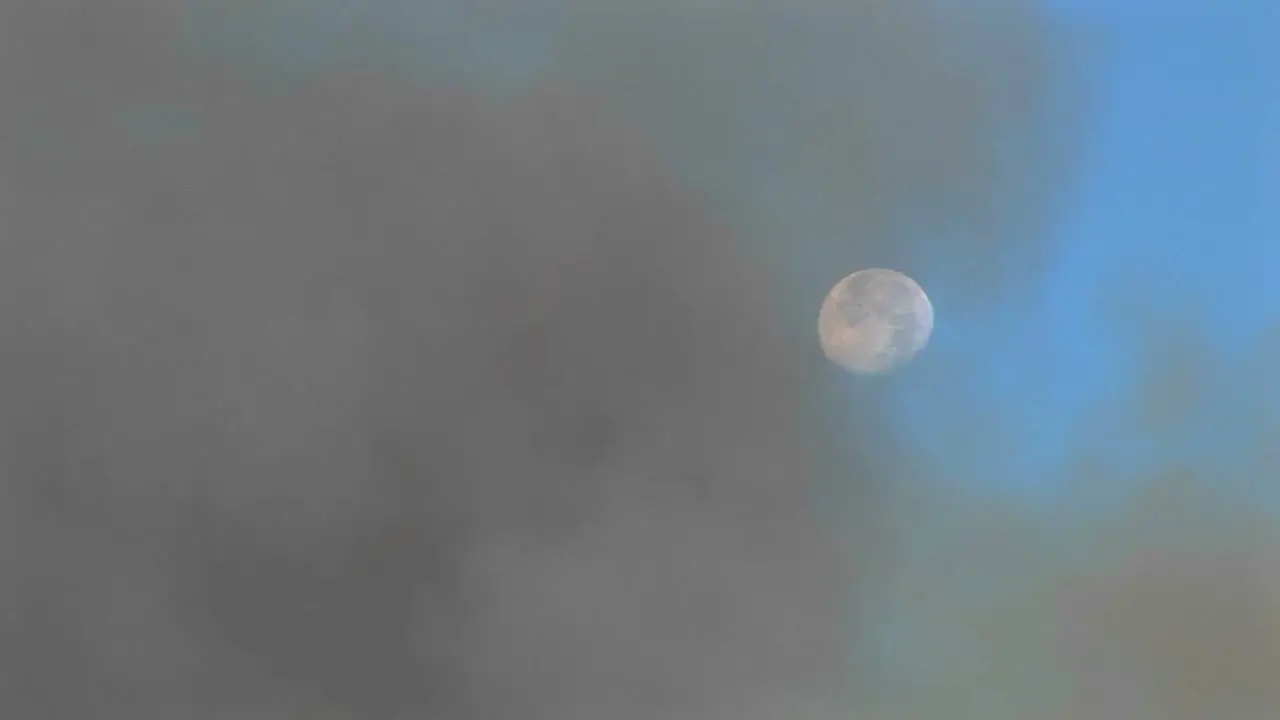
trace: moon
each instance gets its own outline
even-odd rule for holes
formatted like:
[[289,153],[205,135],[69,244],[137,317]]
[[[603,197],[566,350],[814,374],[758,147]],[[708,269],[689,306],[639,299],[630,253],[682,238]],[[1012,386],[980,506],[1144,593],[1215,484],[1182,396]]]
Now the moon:
[[910,361],[927,345],[933,329],[934,315],[930,300],[919,284],[903,273],[894,270],[877,268],[857,271],[839,281],[826,296],[819,313],[818,331],[821,348],[828,359],[848,371],[857,374],[880,374],[896,369]]

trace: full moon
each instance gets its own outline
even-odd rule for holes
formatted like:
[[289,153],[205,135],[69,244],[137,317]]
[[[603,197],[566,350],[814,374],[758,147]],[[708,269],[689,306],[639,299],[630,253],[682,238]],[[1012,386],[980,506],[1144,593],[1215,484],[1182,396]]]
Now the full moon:
[[883,269],[866,269],[851,274],[836,284],[825,298],[819,314],[818,329],[821,348],[828,359],[845,369],[856,374],[877,374],[896,369],[913,359],[927,344],[933,328],[933,308],[924,290],[911,278],[895,270]]

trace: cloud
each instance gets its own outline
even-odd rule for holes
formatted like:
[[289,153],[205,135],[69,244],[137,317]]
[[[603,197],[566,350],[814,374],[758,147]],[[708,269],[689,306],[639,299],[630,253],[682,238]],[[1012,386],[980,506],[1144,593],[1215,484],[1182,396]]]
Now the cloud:
[[[719,22],[668,6],[637,21],[624,10],[563,8],[536,86],[495,99],[477,74],[415,82],[377,58],[352,59],[412,12],[390,3],[319,45],[313,70],[274,75],[244,58],[254,43],[198,49],[184,44],[215,19],[234,37],[238,11],[138,2],[10,4],[4,12],[3,255],[0,260],[5,445],[7,640],[0,652],[1,701],[18,717],[236,717],[297,711],[339,717],[768,719],[840,705],[858,655],[854,599],[879,576],[879,489],[895,477],[872,398],[848,427],[832,424],[820,404],[839,393],[812,343],[798,343],[788,315],[822,280],[781,275],[751,242],[743,208],[790,184],[799,195],[781,199],[851,239],[840,245],[786,233],[770,241],[803,264],[993,254],[984,244],[949,250],[892,233],[895,212],[917,206],[982,209],[999,187],[991,143],[1037,94],[1032,27],[1019,24],[1008,47],[976,42],[1001,32],[950,28],[918,5],[858,3],[834,16],[751,12]],[[820,53],[857,41],[846,66],[822,66]],[[730,183],[777,162],[775,182]],[[505,22],[498,4],[463,39]],[[834,86],[806,87],[803,74],[818,69]],[[769,216],[784,229],[798,216]]]

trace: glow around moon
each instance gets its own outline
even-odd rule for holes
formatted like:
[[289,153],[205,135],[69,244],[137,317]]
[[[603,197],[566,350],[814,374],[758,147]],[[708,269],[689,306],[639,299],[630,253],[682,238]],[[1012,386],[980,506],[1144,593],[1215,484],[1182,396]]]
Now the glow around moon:
[[927,344],[933,329],[933,308],[924,290],[911,278],[895,270],[883,269],[867,269],[850,274],[835,285],[824,300],[819,314],[818,329],[821,348],[829,360],[851,372],[859,374],[879,374],[898,368],[913,359]]

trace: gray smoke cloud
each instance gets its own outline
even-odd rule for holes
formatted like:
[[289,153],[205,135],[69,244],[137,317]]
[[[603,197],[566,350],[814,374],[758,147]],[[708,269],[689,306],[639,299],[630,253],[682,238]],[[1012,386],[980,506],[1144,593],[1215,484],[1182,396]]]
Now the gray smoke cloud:
[[821,407],[838,391],[810,339],[799,343],[788,313],[821,297],[827,278],[780,273],[734,211],[774,185],[733,189],[724,180],[761,167],[749,126],[728,122],[740,110],[789,109],[757,132],[799,138],[778,169],[782,181],[813,188],[831,227],[852,216],[859,239],[840,249],[788,235],[786,252],[816,264],[893,255],[892,213],[916,203],[968,209],[993,193],[987,112],[1029,100],[1035,72],[1001,57],[967,75],[939,57],[920,65],[916,53],[967,37],[911,3],[852,3],[832,20],[868,44],[850,70],[885,67],[886,77],[844,88],[846,118],[820,94],[790,98],[752,58],[762,48],[794,49],[786,18],[763,6],[709,35],[706,15],[683,26],[675,4],[643,15],[559,6],[544,69],[519,89],[495,93],[447,62],[452,45],[537,14],[490,6],[475,28],[423,48],[425,70],[399,67],[391,30],[414,19],[410,6],[393,2],[325,31],[313,65],[280,70],[236,24],[262,18],[244,6],[133,2],[9,2],[1,13],[0,294],[4,528],[0,707],[7,718],[383,718],[613,720],[843,718],[859,661],[855,601],[881,577],[877,499],[895,472],[870,398],[846,434]]

